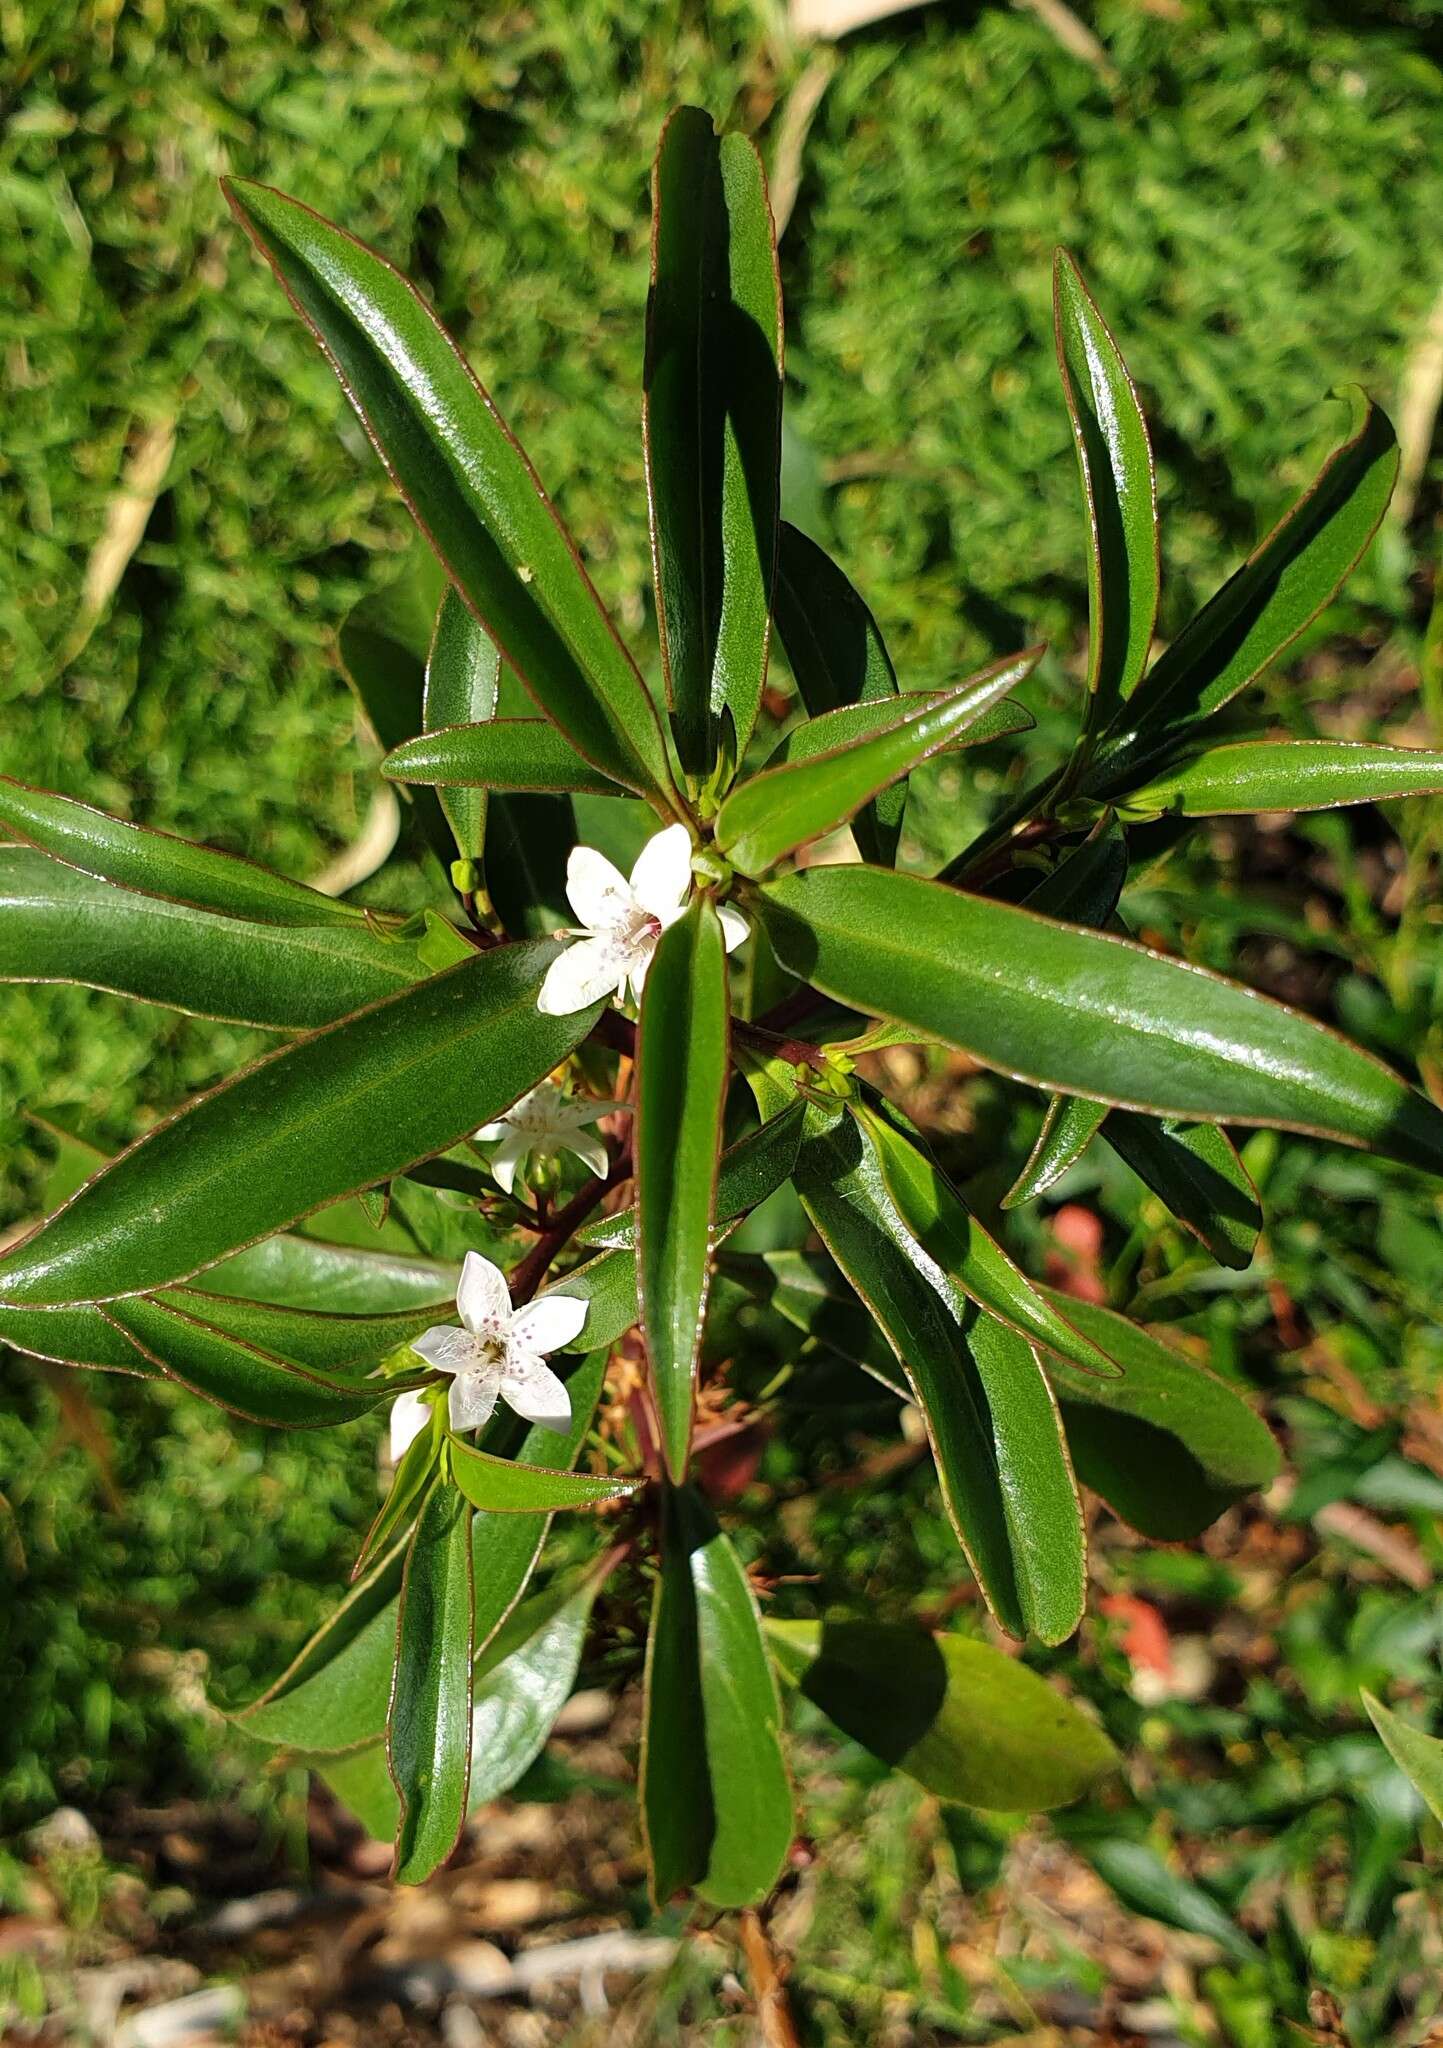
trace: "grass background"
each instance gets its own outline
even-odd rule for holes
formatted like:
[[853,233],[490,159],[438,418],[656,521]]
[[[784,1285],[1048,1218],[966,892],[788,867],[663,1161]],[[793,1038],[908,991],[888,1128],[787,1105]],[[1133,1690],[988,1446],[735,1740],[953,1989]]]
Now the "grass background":
[[[336,386],[225,212],[216,181],[227,170],[272,180],[371,240],[421,281],[529,449],[628,633],[655,663],[638,422],[650,152],[669,106],[696,99],[773,150],[812,52],[763,4],[492,6],[463,19],[436,0],[282,7],[254,0],[0,6],[6,120],[0,146],[0,335],[6,396],[0,479],[0,769],[309,876],[359,830],[374,764],[334,661],[335,626],[405,547],[407,525]],[[1443,9],[1425,0],[1106,0],[1086,11],[1117,77],[1112,85],[1021,9],[964,4],[913,11],[846,39],[807,139],[782,259],[788,306],[789,482],[872,602],[907,686],[934,684],[1046,634],[1044,750],[1076,705],[1086,583],[1076,472],[1050,351],[1050,252],[1072,246],[1120,337],[1154,423],[1164,541],[1164,630],[1172,633],[1308,478],[1345,419],[1329,392],[1356,381],[1391,405],[1443,281]],[[55,1379],[12,1355],[1,1364],[6,1732],[0,1826],[17,1827],[58,1800],[239,1784],[233,1762],[190,1712],[199,1649],[212,1687],[233,1698],[273,1668],[332,1587],[372,1501],[371,1444],[357,1433],[279,1441],[150,1387],[96,1386],[78,1414]],[[1294,1452],[1404,1530],[1430,1572],[1443,1567],[1431,1468],[1414,1453],[1443,1370],[1437,1197],[1422,1183],[1292,1141],[1253,1141],[1276,1221],[1267,1265],[1239,1283],[1208,1278],[1133,1182],[1088,1167],[1068,1191],[1104,1215],[1112,1295],[1209,1338],[1215,1360],[1265,1390]],[[1379,1981],[1380,1914],[1397,1892],[1357,1874],[1386,1853],[1346,1783],[1360,1681],[1439,1693],[1436,1600],[1314,1529],[1299,1585],[1278,1567],[1284,1666],[1239,1702],[1134,1713],[1103,1629],[1091,1682],[1144,1754],[1138,1825],[1190,1840],[1273,1811],[1279,1849],[1226,1878],[1225,1894],[1322,1870],[1299,1982]],[[1435,834],[1424,808],[1324,819],[1290,835],[1219,830],[1153,877],[1142,909],[1170,944],[1303,998],[1398,1058],[1439,1053]],[[77,991],[9,989],[0,1010],[0,1130],[5,1220],[30,1214],[45,1149],[23,1116],[40,1111],[115,1144],[241,1061],[250,1037]],[[1426,638],[1436,553],[1436,462],[1408,530],[1389,530],[1349,591],[1251,709],[1289,731],[1391,732],[1438,745]],[[886,1898],[872,1974],[917,1980],[906,1930],[917,1817],[853,1785],[838,1807],[840,1886],[818,1940],[828,1956],[866,1953],[869,1899]],[[74,653],[86,569],[138,434],[172,421],[176,445],[157,505],[105,617]],[[815,1538],[842,1582],[880,1576],[928,1497],[921,1483],[878,1495]],[[1115,1579],[1220,1627],[1236,1597],[1236,1566],[1130,1550]],[[937,844],[959,844],[991,791],[933,782],[917,820]],[[1012,1098],[989,1083],[974,1093],[960,1164],[981,1173]],[[957,1576],[941,1555],[897,1566],[898,1594]],[[1212,2003],[1239,2041],[1251,2036],[1246,1984]],[[1368,2026],[1395,2027],[1400,1993],[1389,1976]],[[1037,1259],[1047,1248],[1038,1222],[1017,1239]],[[1299,1795],[1283,1826],[1278,1775]]]

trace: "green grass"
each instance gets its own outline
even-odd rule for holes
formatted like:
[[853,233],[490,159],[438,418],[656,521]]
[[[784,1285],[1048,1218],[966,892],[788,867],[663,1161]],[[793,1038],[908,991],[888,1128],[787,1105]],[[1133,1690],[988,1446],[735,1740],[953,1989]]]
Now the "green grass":
[[[650,151],[669,105],[695,98],[774,145],[787,93],[807,62],[763,5],[451,10],[431,0],[277,9],[231,0],[143,8],[62,4],[0,9],[9,106],[0,151],[0,343],[8,393],[0,472],[0,769],[309,875],[359,829],[374,761],[333,658],[336,623],[405,547],[407,525],[338,390],[223,209],[216,178],[228,170],[273,180],[368,238],[421,280],[524,440],[629,634],[655,658],[638,422]],[[1183,0],[1182,11],[1104,0],[1089,14],[1122,80],[1116,97],[1030,15],[1004,6],[918,10],[848,39],[811,132],[784,252],[793,484],[872,602],[908,686],[937,683],[1045,633],[1043,751],[1075,705],[1085,592],[1079,488],[1050,350],[1048,274],[1055,242],[1075,249],[1142,386],[1158,442],[1168,632],[1250,547],[1342,428],[1332,389],[1356,380],[1389,405],[1440,284],[1437,8]],[[234,1699],[275,1667],[335,1584],[372,1495],[370,1431],[280,1441],[150,1387],[86,1387],[113,1445],[117,1514],[41,1371],[8,1357],[0,1422],[8,1549],[6,1826],[55,1801],[237,1782],[227,1749],[189,1710],[184,1653],[202,1650],[213,1689]],[[1265,1670],[1229,1663],[1239,1694],[1225,1707],[1135,1709],[1105,1630],[1067,1667],[1141,1753],[1136,1804],[1108,1822],[1201,1853],[1231,1834],[1222,1892],[1292,1885],[1315,1926],[1302,1976],[1342,1987],[1359,1940],[1375,1943],[1359,2038],[1386,2037],[1409,1979],[1384,1930],[1393,1866],[1412,1852],[1358,1792],[1359,1682],[1439,1694],[1435,1606],[1332,1539],[1312,1536],[1297,1568],[1269,1565],[1284,1656]],[[1275,1215],[1270,1267],[1219,1285],[1131,1180],[1088,1165],[1064,1190],[1099,1207],[1114,1294],[1209,1341],[1217,1365],[1264,1388],[1296,1454],[1443,1564],[1417,1431],[1440,1382],[1438,1203],[1429,1189],[1336,1152],[1255,1140]],[[1384,827],[1368,812],[1273,839],[1223,828],[1158,868],[1135,913],[1168,944],[1309,1001],[1396,1057],[1439,1052],[1435,826],[1421,806]],[[4,1220],[31,1214],[44,1148],[21,1119],[39,1110],[116,1144],[243,1059],[258,1040],[96,995],[11,989],[0,1014]],[[908,1919],[939,1869],[986,1872],[991,1850],[846,1772],[818,1826],[841,1844],[808,1956],[817,2038],[847,2039],[846,1979],[948,2007],[964,1992],[915,1963]],[[1410,535],[1391,534],[1257,709],[1305,732],[1311,703],[1351,733],[1410,716],[1433,566],[1428,496]],[[765,1561],[894,1601],[938,1597],[958,1573],[921,1479],[839,1500]],[[177,439],[166,486],[107,616],[68,662],[85,569],[137,431],[171,418]],[[1193,1632],[1225,1631],[1248,1559],[1195,1560],[1118,1543],[1105,1553],[1105,1582],[1144,1591]],[[1000,1192],[1009,1097],[990,1081],[973,1090],[956,1163]],[[991,791],[947,772],[932,781],[913,828],[944,849],[962,841]],[[1212,1988],[1239,2042],[1277,1989]],[[803,1474],[842,1454],[842,1421],[794,1451]],[[414,901],[420,878],[403,869],[372,887]],[[1021,1224],[1016,1243],[1043,1257],[1041,1224]],[[1354,1386],[1386,1416],[1363,1427]]]

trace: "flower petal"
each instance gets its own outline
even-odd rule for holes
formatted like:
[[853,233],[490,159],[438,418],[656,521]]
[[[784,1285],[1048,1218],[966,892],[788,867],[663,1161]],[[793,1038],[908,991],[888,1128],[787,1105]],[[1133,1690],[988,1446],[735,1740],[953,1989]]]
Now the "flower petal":
[[691,836],[686,826],[678,822],[651,838],[642,849],[632,869],[630,892],[642,909],[665,925],[673,922],[685,903],[691,887]]
[[718,914],[723,933],[726,953],[731,954],[749,935],[749,923],[745,916],[731,904],[724,903],[718,906]]
[[580,1298],[548,1292],[518,1310],[512,1325],[513,1344],[528,1353],[547,1354],[569,1344],[580,1334],[587,1317],[589,1304]]
[[573,943],[554,961],[547,972],[537,999],[539,1013],[555,1016],[570,1015],[613,993],[619,993],[625,978],[624,964],[608,940],[592,939]]
[[567,1131],[596,1122],[603,1116],[614,1113],[631,1113],[631,1103],[616,1100],[578,1097],[561,1103],[549,1121],[552,1133]]
[[568,859],[566,890],[568,899],[581,925],[594,933],[604,932],[627,920],[634,911],[633,892],[617,868],[602,854],[590,847],[575,846]]
[[477,1129],[472,1135],[475,1140],[481,1142],[492,1142],[505,1138],[510,1132],[512,1127],[508,1120],[504,1119],[488,1123]]
[[535,1425],[561,1430],[571,1421],[571,1401],[566,1386],[546,1365],[538,1354],[515,1349],[501,1380],[500,1393],[515,1412]]
[[501,1376],[494,1371],[471,1371],[459,1376],[452,1382],[448,1399],[448,1416],[451,1429],[457,1433],[468,1432],[481,1427],[490,1419],[501,1391]]
[[490,1334],[510,1326],[511,1302],[505,1275],[494,1263],[473,1250],[466,1253],[457,1291],[457,1310],[467,1330],[475,1334]]
[[595,1177],[605,1180],[610,1162],[605,1144],[592,1134],[576,1130],[571,1132],[557,1133],[553,1141],[557,1150],[570,1153],[582,1162]]
[[431,1407],[418,1391],[413,1390],[400,1394],[392,1405],[389,1421],[389,1454],[392,1465],[399,1463],[408,1448],[429,1426],[431,1418]]
[[474,1341],[469,1331],[451,1326],[432,1327],[411,1341],[410,1347],[435,1369],[447,1373],[458,1374],[471,1370],[475,1352]]
[[517,1172],[532,1144],[530,1136],[509,1131],[493,1154],[490,1163],[490,1170],[498,1186],[509,1196],[513,1191]]

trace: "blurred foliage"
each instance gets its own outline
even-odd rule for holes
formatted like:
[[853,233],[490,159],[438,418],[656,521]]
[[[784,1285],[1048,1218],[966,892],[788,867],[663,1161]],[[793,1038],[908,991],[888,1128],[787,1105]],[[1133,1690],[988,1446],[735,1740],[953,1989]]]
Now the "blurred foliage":
[[[689,97],[775,143],[807,57],[761,4],[449,9],[421,0],[301,7],[12,0],[0,7],[8,115],[0,145],[0,336],[7,390],[0,474],[0,769],[309,876],[361,829],[375,759],[333,662],[335,625],[405,543],[406,524],[334,383],[225,214],[215,180],[226,169],[270,179],[355,229],[423,281],[530,450],[634,642],[654,650],[638,420],[649,154],[665,110]],[[1103,0],[1088,14],[1119,77],[1115,91],[1026,12],[991,5],[916,10],[847,39],[807,141],[786,242],[793,497],[866,591],[908,687],[939,683],[1043,633],[1055,646],[1035,689],[1037,764],[1075,716],[1085,571],[1075,469],[1050,351],[1047,268],[1057,240],[1076,250],[1144,391],[1159,456],[1168,632],[1259,537],[1337,432],[1329,390],[1355,379],[1391,405],[1443,279],[1439,10],[1426,5]],[[1412,1175],[1260,1133],[1246,1147],[1274,1221],[1263,1256],[1243,1275],[1213,1269],[1119,1163],[1088,1156],[1012,1238],[1035,1269],[1068,1270],[1207,1349],[1215,1368],[1261,1392],[1286,1439],[1295,1491],[1229,1517],[1195,1553],[1153,1549],[1103,1520],[1095,1553],[1100,1608],[1075,1649],[1051,1657],[1133,1754],[1128,1785],[1059,1827],[1135,1910],[1196,1927],[1217,1911],[1244,1930],[1204,1982],[1211,2009],[1239,2048],[1281,2040],[1319,1986],[1343,2000],[1354,2040],[1387,2039],[1437,1999],[1438,1846],[1362,1718],[1358,1687],[1439,1712],[1443,1205]],[[198,1697],[244,1698],[318,1617],[373,1503],[373,1428],[269,1438],[166,1389],[95,1377],[74,1393],[32,1361],[6,1356],[0,1418],[0,1680],[8,1704],[0,1827],[53,1806],[241,1788],[240,1767]],[[1429,1079],[1441,1068],[1436,805],[1266,825],[1215,824],[1178,854],[1162,829],[1123,906],[1139,932],[1334,1018],[1386,1055],[1422,1043]],[[979,2026],[949,1943],[1011,1857],[1015,1895],[1047,1854],[876,1774],[818,1723],[803,1728],[809,1823],[831,1860],[813,1892],[794,1990],[816,2040],[843,2041],[908,2011],[926,2040]],[[769,1446],[760,1479],[782,1496],[778,1538],[759,1564],[798,1613],[831,1599],[942,1613],[962,1574],[923,1464],[850,1483],[890,1405],[857,1374],[812,1363],[796,1430]],[[32,1214],[47,1146],[21,1112],[49,1113],[113,1144],[244,1060],[258,1039],[73,990],[8,990],[0,1046],[5,1219]],[[1425,492],[1410,533],[1387,532],[1346,596],[1266,684],[1265,716],[1285,729],[1439,742],[1436,637],[1426,634],[1437,502]],[[887,1080],[936,1129],[979,1203],[998,1200],[1031,1139],[1005,1085],[890,1056]],[[161,495],[108,612],[76,652],[83,582],[137,435],[171,421],[177,439]],[[909,817],[914,859],[960,846],[1021,762],[998,751],[932,768]],[[1047,1981],[1104,1989],[1109,1963],[1032,1927],[999,1995],[1019,2026]],[[1175,1677],[1156,1684],[1127,1647],[1141,1604],[1164,1624]],[[367,886],[375,901],[420,901],[420,874],[399,862]]]

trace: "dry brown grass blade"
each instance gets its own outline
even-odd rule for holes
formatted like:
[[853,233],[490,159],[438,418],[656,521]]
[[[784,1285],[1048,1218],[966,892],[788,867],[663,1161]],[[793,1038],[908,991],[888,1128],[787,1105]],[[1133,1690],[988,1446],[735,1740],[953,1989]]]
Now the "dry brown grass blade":
[[58,666],[67,666],[84,648],[118,588],[123,575],[143,537],[172,460],[176,440],[174,415],[164,415],[141,428],[125,461],[119,484],[108,501],[102,531],[91,551],[86,568],[77,618],[60,654]]

